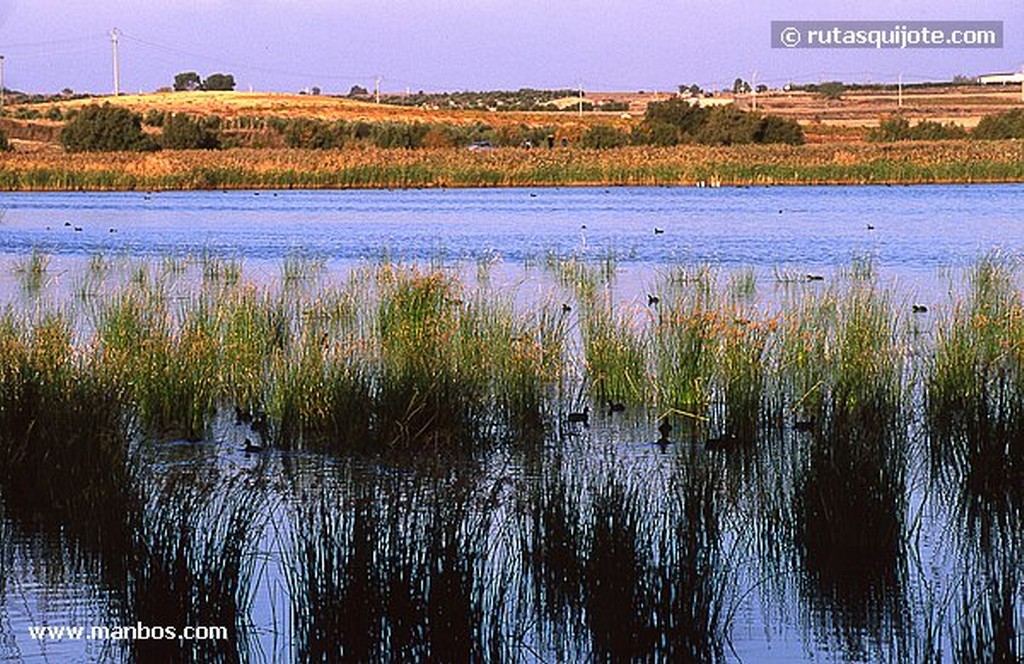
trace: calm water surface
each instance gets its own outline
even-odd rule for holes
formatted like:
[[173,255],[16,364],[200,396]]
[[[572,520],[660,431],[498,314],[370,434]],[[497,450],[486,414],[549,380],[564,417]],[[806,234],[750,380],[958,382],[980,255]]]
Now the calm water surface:
[[583,249],[594,255],[614,250],[625,264],[652,265],[679,262],[712,262],[728,266],[775,267],[789,265],[829,268],[848,262],[852,254],[874,254],[885,269],[911,273],[968,261],[992,247],[1020,248],[1024,185],[980,185],[976,186],[859,187],[532,189],[334,191],[17,194],[0,195],[0,208],[6,210],[0,228],[0,253],[21,254],[37,249],[54,254],[82,255],[125,252],[147,255],[208,251],[253,259],[277,259],[297,249],[311,250],[341,262],[378,256],[384,249],[403,259],[425,259],[441,252],[453,258],[498,254],[512,263],[554,252],[565,254]]

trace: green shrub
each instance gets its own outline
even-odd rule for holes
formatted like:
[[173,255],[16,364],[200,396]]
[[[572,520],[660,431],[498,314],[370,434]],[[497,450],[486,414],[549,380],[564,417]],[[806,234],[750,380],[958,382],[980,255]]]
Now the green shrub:
[[622,131],[614,127],[607,125],[597,125],[590,128],[583,136],[580,143],[583,147],[588,148],[604,149],[622,147],[629,143],[629,135]]
[[675,98],[649,104],[644,121],[634,129],[633,138],[635,143],[666,146],[694,142],[709,145],[726,145],[756,143],[784,143],[796,145],[804,143],[804,132],[796,121],[776,116],[743,111],[731,105],[712,108],[703,108],[684,99]]
[[370,140],[377,148],[416,148],[422,146],[423,139],[428,130],[428,126],[420,123],[386,122],[388,123],[379,123],[372,126]]
[[709,110],[682,99],[674,98],[665,101],[649,103],[645,115],[644,124],[662,123],[675,127],[680,135],[680,139],[687,135],[693,135],[709,116]]
[[872,129],[866,137],[868,141],[879,142],[890,142],[910,140],[941,140],[967,138],[967,133],[964,128],[951,122],[944,125],[937,122],[923,120],[912,126],[909,120],[905,116],[895,115],[882,120],[879,127]]
[[8,138],[6,132],[0,130],[0,152],[7,152],[12,149],[9,143]]
[[203,122],[188,115],[180,114],[170,114],[164,119],[162,144],[164,148],[181,150],[186,149],[216,149],[220,147],[218,138],[215,133],[207,129]]
[[711,109],[705,120],[696,131],[695,138],[698,143],[709,145],[727,145],[754,143],[757,136],[760,117],[755,114],[744,112],[733,106],[724,106]]
[[997,114],[983,117],[972,133],[972,138],[987,140],[1012,139],[1019,139],[1024,138],[1024,110],[1019,108]]
[[39,119],[43,117],[39,110],[34,108],[20,107],[15,112],[15,117],[18,119],[30,120]]
[[805,143],[805,136],[802,128],[796,120],[772,115],[767,115],[760,119],[760,125],[755,133],[755,143],[781,143],[795,145],[801,145]]
[[327,123],[320,120],[305,118],[298,118],[287,121],[283,131],[285,142],[288,147],[310,149],[335,149],[343,147],[347,138],[347,124],[342,121]]
[[143,118],[143,123],[148,126],[157,127],[163,127],[166,117],[165,113],[156,109],[149,109]]
[[101,151],[142,151],[158,149],[156,143],[142,132],[140,116],[123,108],[112,106],[108,103],[101,106],[93,105],[84,108],[66,125],[61,134],[61,140],[65,148],[70,152]]

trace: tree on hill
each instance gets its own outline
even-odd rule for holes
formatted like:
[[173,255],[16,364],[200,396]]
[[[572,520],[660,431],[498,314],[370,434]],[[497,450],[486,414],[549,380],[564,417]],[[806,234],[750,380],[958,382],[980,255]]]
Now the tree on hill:
[[817,86],[818,93],[824,98],[830,100],[840,100],[847,87],[840,81],[828,81]]
[[200,89],[201,85],[201,79],[197,72],[191,71],[187,72],[182,72],[176,75],[174,79],[174,83],[173,87],[174,91],[192,91]]
[[369,94],[367,89],[361,86],[357,85],[353,85],[350,90],[348,94],[349,97],[365,97]]
[[215,73],[208,76],[203,83],[202,89],[208,91],[230,91],[234,90],[236,84],[233,75],[229,74]]
[[140,116],[124,108],[113,106],[108,103],[101,106],[93,105],[84,108],[62,129],[61,140],[68,152],[99,151],[143,151],[157,149],[157,144],[142,132]]
[[749,83],[740,78],[735,79],[732,91],[737,94],[744,93],[748,93],[751,91],[751,87]]

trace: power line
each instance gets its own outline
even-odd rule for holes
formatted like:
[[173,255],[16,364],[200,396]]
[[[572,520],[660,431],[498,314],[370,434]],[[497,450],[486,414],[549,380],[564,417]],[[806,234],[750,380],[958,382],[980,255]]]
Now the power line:
[[2,45],[6,53],[21,48],[31,48],[43,46],[52,46],[83,43],[95,43],[99,40],[110,36],[104,33],[91,33],[87,36],[76,37],[54,40],[28,42],[8,43]]
[[250,63],[231,62],[220,57],[185,50],[142,39],[121,31],[120,35],[124,38],[149,47],[188,57],[214,62],[221,66],[268,74],[290,76],[294,76],[330,80],[355,81],[361,80],[374,79],[376,75],[359,74],[361,75],[349,74],[344,75],[292,70],[254,65]]

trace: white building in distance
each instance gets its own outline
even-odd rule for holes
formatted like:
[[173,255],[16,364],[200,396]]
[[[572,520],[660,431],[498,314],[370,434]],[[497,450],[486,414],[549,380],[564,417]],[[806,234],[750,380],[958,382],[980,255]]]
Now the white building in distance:
[[982,75],[978,77],[978,81],[983,85],[996,84],[1020,84],[1024,83],[1024,67],[1021,72],[1007,73],[998,73]]

